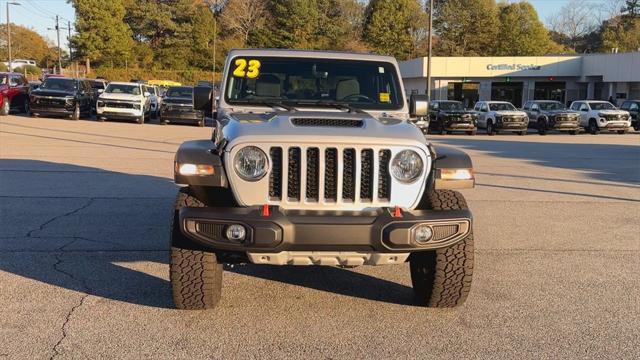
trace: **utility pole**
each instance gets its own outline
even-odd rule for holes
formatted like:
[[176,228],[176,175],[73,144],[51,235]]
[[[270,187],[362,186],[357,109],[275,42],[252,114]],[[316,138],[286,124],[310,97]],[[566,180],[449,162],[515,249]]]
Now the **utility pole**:
[[60,16],[56,15],[56,23],[55,28],[48,28],[48,30],[55,30],[57,33],[57,37],[58,57],[58,66],[59,74],[63,73],[62,72],[61,52],[60,41],[60,29],[61,29],[59,25],[59,17]]
[[12,61],[11,42],[10,21],[9,5],[20,5],[19,3],[13,2],[7,2],[6,6],[7,18],[6,26],[7,28],[7,35],[8,57],[8,65],[9,63],[8,69],[10,72],[13,70],[12,65]]
[[429,24],[428,33],[429,31],[428,38],[428,56],[427,79],[427,91],[426,89],[428,102],[430,105],[431,99],[431,75],[432,53],[432,40],[433,22],[432,24],[433,12],[434,0],[429,0]]

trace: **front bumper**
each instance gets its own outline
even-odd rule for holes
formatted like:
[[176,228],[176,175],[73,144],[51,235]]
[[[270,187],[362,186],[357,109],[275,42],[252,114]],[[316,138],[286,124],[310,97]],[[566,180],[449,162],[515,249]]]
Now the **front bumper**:
[[495,127],[497,130],[504,131],[527,131],[528,129],[528,122],[521,121],[517,122],[511,122],[513,121],[505,122],[498,120]]
[[[269,216],[264,216],[263,209],[256,207],[245,208],[182,208],[179,213],[179,221],[182,234],[198,243],[216,250],[238,251],[252,253],[276,253],[285,251],[330,252],[403,253],[435,249],[447,247],[463,239],[470,233],[472,226],[472,216],[469,210],[443,211],[424,210],[402,211],[402,217],[393,217],[393,210],[387,208],[361,212],[283,210],[276,207],[271,207]],[[225,238],[226,226],[231,224],[242,224],[246,230],[246,239],[241,242],[234,242]],[[420,224],[430,225],[433,231],[433,237],[428,241],[419,244],[413,238],[413,228]]]
[[571,121],[556,121],[554,120],[549,124],[550,126],[549,130],[564,131],[573,131],[581,129],[579,120]]
[[602,118],[601,118],[599,119],[598,120],[598,126],[600,130],[607,131],[612,131],[627,130],[630,126],[631,128],[631,121],[629,120],[613,121]]
[[200,122],[203,118],[203,113],[198,111],[190,110],[161,110],[160,117],[161,121],[174,121],[195,122]]
[[444,129],[447,131],[472,131],[477,130],[477,126],[472,122],[457,122],[452,121],[448,122],[444,122]]
[[97,116],[101,118],[112,119],[134,119],[143,116],[143,109],[127,109],[117,108],[101,107],[97,107],[96,112]]
[[74,111],[74,107],[66,108],[68,107],[58,107],[50,106],[35,104],[31,103],[29,108],[32,113],[42,114],[61,115],[72,115]]

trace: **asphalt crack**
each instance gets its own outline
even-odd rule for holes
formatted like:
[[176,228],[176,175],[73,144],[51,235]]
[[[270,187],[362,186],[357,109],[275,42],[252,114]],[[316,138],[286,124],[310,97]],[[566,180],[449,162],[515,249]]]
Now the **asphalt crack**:
[[48,220],[41,224],[38,228],[30,230],[26,235],[26,237],[32,237],[33,233],[37,231],[42,231],[48,225],[59,219],[69,216],[73,215],[87,208],[93,203],[94,199],[95,198],[89,198],[89,199],[86,203],[79,207],[75,209],[61,215],[58,215]]
[[[64,262],[60,254],[54,254],[56,261],[53,265],[54,270],[68,277],[73,281],[79,283],[83,289],[84,294],[80,298],[77,304],[76,304],[69,310],[61,327],[62,335],[52,348],[53,354],[49,359],[53,359],[62,354],[60,347],[69,334],[68,328],[72,317],[75,311],[81,307],[89,296],[91,290],[84,280],[76,278],[73,274],[62,269],[60,265]],[[61,251],[65,247],[78,240],[74,239],[69,242],[61,246],[58,250]]]

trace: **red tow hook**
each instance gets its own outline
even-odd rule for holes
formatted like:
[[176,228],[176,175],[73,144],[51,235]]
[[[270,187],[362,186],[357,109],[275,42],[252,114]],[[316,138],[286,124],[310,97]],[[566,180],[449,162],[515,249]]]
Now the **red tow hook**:
[[403,216],[401,210],[402,209],[398,206],[395,206],[393,213],[392,212],[392,217],[397,218],[402,218]]
[[269,205],[265,204],[262,208],[262,213],[260,214],[264,217],[269,217],[270,215],[270,209]]

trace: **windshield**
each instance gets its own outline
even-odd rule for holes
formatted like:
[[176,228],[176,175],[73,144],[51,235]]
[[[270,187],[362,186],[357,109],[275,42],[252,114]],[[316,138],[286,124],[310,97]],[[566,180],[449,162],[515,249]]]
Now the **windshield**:
[[91,83],[91,87],[94,89],[104,89],[105,87],[104,83],[99,81],[92,81]]
[[489,106],[490,110],[493,111],[507,111],[516,110],[516,109],[512,104],[508,103],[490,103]]
[[440,102],[439,105],[440,110],[448,111],[455,110],[464,110],[462,103],[458,102]]
[[607,110],[616,109],[616,107],[610,103],[608,102],[589,102],[589,105],[592,110]]
[[119,84],[109,84],[104,92],[108,93],[119,94],[124,94],[139,95],[141,94],[140,87],[139,85]]
[[193,95],[193,88],[191,87],[172,87],[167,90],[166,95],[168,97],[186,97],[191,98]]
[[44,82],[40,87],[40,89],[58,90],[67,91],[71,91],[77,89],[77,82],[75,79],[61,78],[47,78]]
[[390,63],[348,60],[299,58],[257,57],[235,57],[231,62],[226,87],[225,100],[230,104],[250,104],[261,105],[265,102],[280,102],[295,106],[311,106],[326,103],[337,103],[364,109],[398,109],[403,106],[399,83],[394,65]]
[[543,110],[562,110],[567,109],[565,105],[559,102],[542,102],[538,104],[540,109]]

